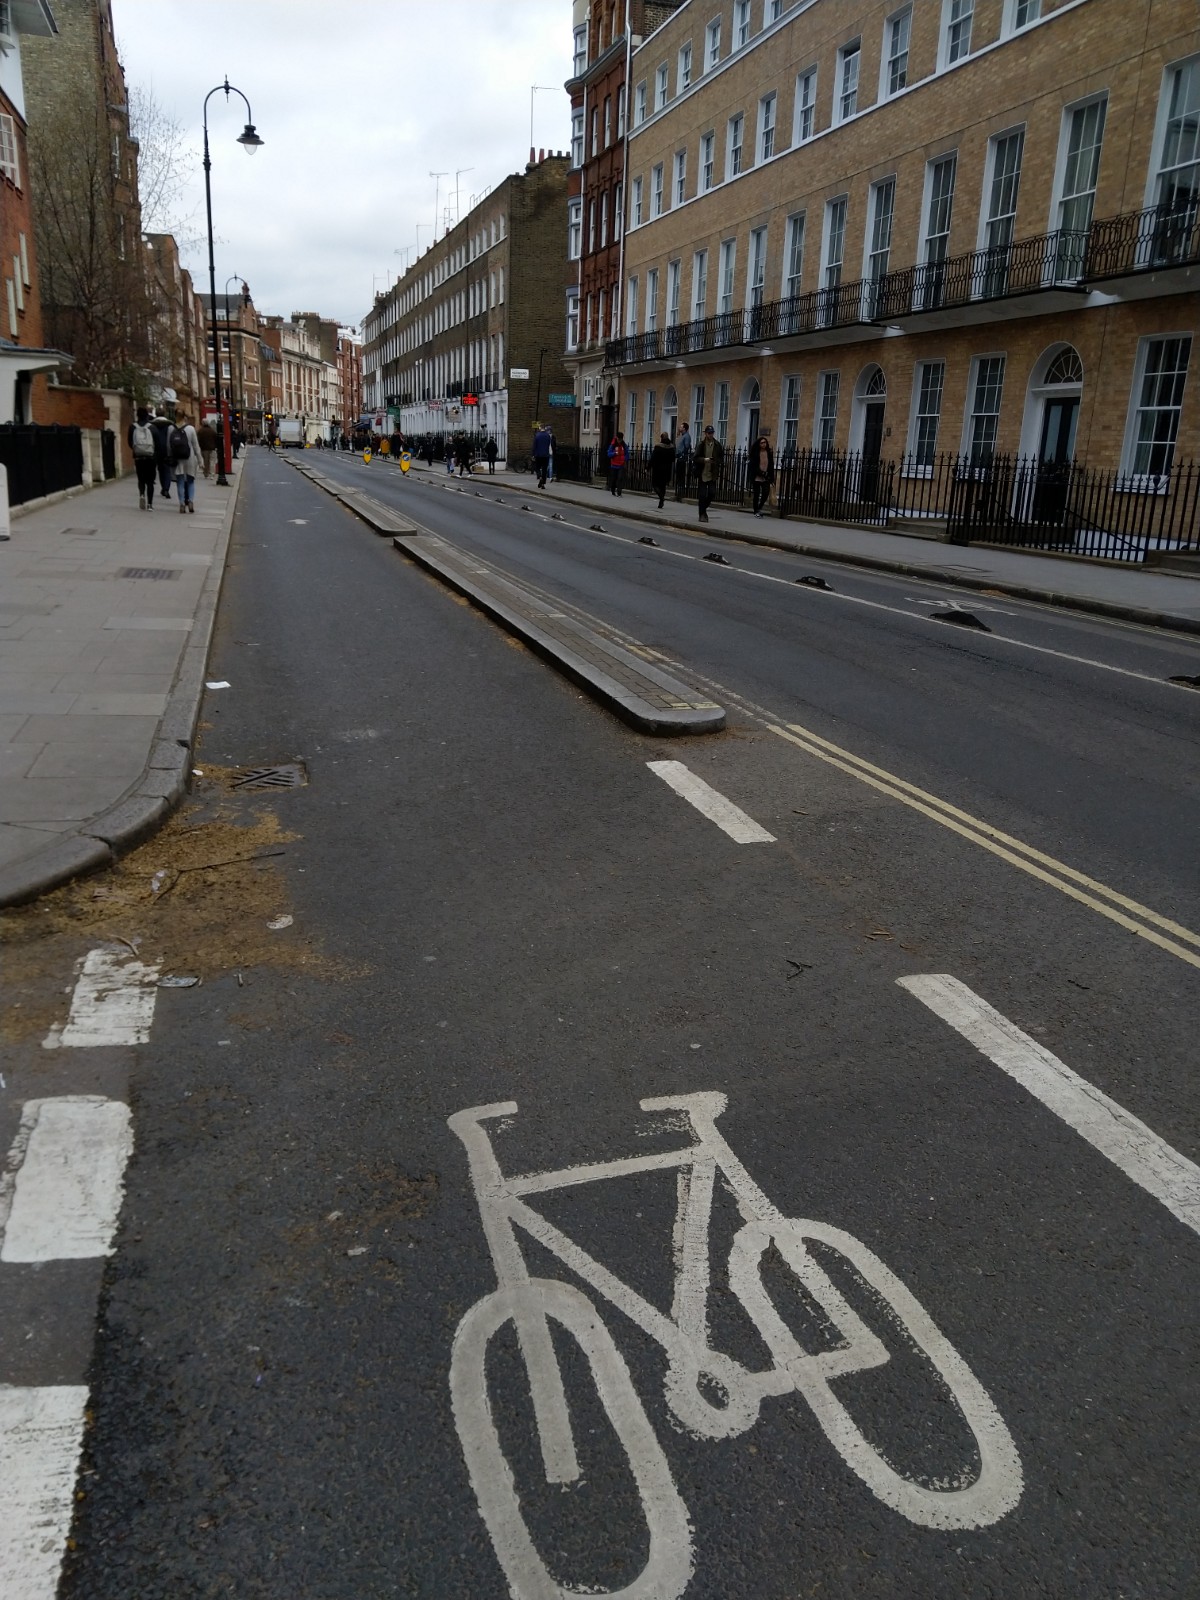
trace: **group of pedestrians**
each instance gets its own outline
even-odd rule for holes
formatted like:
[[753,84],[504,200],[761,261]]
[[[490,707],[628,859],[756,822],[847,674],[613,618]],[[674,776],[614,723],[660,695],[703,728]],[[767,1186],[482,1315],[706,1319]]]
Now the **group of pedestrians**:
[[[709,510],[721,478],[725,452],[713,425],[706,426],[700,443],[694,446],[687,421],[681,423],[674,440],[668,432],[662,432],[650,455],[650,482],[660,510],[664,507],[666,495],[673,482],[675,501],[683,502],[690,472],[695,476],[699,522],[709,522]],[[761,520],[775,480],[775,459],[768,432],[762,431],[753,441],[748,452],[748,475],[751,483],[753,515]],[[607,486],[611,495],[621,497],[628,460],[628,450],[623,433],[618,430],[607,448],[608,471]]]
[[[138,408],[135,421],[128,428],[127,441],[134,460],[139,496],[139,510],[152,511],[156,484],[164,500],[170,499],[172,481],[180,514],[194,513],[195,480],[199,475],[210,476],[213,453],[220,443],[216,431],[205,422],[198,433],[187,414],[180,413],[173,423],[162,414],[154,415],[144,406]],[[211,435],[211,445],[205,450],[204,438]]]

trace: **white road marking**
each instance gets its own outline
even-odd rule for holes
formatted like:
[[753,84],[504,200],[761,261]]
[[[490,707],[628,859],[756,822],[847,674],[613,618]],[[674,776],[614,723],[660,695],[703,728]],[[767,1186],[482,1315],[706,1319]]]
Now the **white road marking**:
[[651,761],[646,765],[674,790],[736,842],[744,844],[776,842],[775,838],[739,808],[693,773],[683,763],[676,761]]
[[99,1096],[65,1096],[25,1102],[15,1140],[9,1154],[0,1205],[3,1230],[0,1261],[32,1263],[110,1255],[122,1198],[124,1173],[132,1148],[131,1116],[126,1104]]
[[917,975],[896,981],[1058,1116],[1193,1231],[1200,1232],[1200,1168],[1169,1145],[1141,1121],[1058,1059],[954,977],[947,975]]
[[19,1387],[0,1385],[0,1592],[6,1600],[53,1600],[57,1593],[63,1553],[70,1526],[88,1393],[85,1386]]
[[144,964],[120,950],[101,946],[85,956],[73,993],[67,1025],[52,1028],[43,1043],[44,1048],[113,1046],[147,1043],[154,1013],[159,964]]

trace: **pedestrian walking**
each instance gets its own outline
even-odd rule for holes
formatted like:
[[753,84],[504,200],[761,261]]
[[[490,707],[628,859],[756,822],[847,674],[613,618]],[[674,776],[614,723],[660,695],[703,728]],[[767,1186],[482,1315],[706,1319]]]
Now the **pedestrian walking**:
[[196,431],[186,414],[180,413],[170,433],[169,449],[180,515],[185,512],[194,513],[194,493],[196,477],[202,472],[202,453]]
[[693,446],[688,424],[686,420],[681,424],[675,443],[675,500],[680,503],[684,498],[688,473]]
[[458,476],[469,475],[472,469],[472,445],[470,439],[464,436],[459,439],[456,454]]
[[618,430],[607,449],[607,456],[609,464],[608,487],[610,494],[619,497],[623,494],[623,482],[627,461],[627,450],[623,434]]
[[169,499],[172,479],[172,467],[169,448],[169,438],[172,425],[166,417],[159,412],[152,417],[151,426],[155,436],[155,464],[159,482],[160,491],[164,499]]
[[134,461],[139,493],[139,509],[152,510],[156,477],[156,443],[149,410],[145,407],[138,407],[136,421],[128,428],[128,442]]
[[753,514],[761,519],[763,515],[763,507],[768,500],[775,477],[775,465],[773,452],[767,431],[763,431],[751,448]]
[[723,461],[724,448],[716,437],[713,425],[705,427],[703,440],[696,450],[694,458],[697,475],[699,521],[706,524],[709,520],[708,510],[714,496]]
[[455,469],[455,444],[452,438],[447,438],[445,446],[445,452],[446,474],[452,476]]
[[668,433],[663,432],[651,455],[650,471],[652,488],[658,496],[658,509],[663,508],[667,490],[671,482],[675,464],[675,449]]
[[485,448],[485,453],[488,464],[488,470],[490,475],[494,475],[496,470],[496,464],[499,452],[497,442],[492,436],[488,438]]
[[210,477],[214,453],[218,446],[219,438],[215,429],[205,420],[196,431],[201,453],[203,475],[206,480]]
[[550,467],[553,439],[550,429],[543,424],[536,423],[533,441],[533,453],[534,467],[537,477],[537,486],[540,490],[545,488]]

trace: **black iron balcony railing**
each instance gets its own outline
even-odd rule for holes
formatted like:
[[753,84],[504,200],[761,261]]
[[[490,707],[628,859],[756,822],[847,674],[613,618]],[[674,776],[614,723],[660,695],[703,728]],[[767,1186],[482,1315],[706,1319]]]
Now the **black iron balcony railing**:
[[1133,274],[1137,272],[1200,264],[1200,197],[1187,197],[1180,204],[1154,207],[1097,221],[1092,227],[1084,260],[1083,276],[1092,281]]
[[756,342],[815,333],[825,330],[875,321],[877,313],[879,282],[855,281],[768,303],[751,309],[747,314],[750,325],[749,341]]
[[971,304],[1058,287],[1077,287],[1083,277],[1088,245],[1087,230],[1058,230],[1049,233],[888,273],[877,285],[875,317],[882,320],[900,319],[918,313],[965,307]]

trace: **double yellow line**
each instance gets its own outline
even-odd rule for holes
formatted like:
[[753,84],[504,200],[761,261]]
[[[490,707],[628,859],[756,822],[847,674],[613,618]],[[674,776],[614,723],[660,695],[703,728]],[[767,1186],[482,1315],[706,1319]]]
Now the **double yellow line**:
[[1194,967],[1200,968],[1200,935],[960,809],[798,725],[767,723],[769,731],[818,759],[912,809],[1112,921],[1129,932],[1143,938]]

